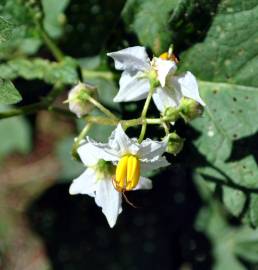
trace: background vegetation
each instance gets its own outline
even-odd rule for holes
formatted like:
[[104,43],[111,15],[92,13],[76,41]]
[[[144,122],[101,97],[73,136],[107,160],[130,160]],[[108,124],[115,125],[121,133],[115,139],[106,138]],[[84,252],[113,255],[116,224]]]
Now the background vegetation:
[[[172,269],[206,269],[227,270],[258,269],[258,170],[257,165],[258,151],[257,144],[258,134],[258,0],[252,0],[126,0],[84,0],[0,0],[0,139],[0,269],[14,270],[47,269],[105,269],[109,270]],[[83,76],[84,80],[98,86],[100,100],[124,118],[138,116],[142,103],[127,103],[120,106],[111,102],[117,90],[118,75],[106,56],[107,52],[138,44],[148,47],[150,54],[160,55],[172,42],[180,62],[180,70],[190,70],[198,77],[201,94],[207,105],[203,115],[187,126],[182,122],[177,123],[176,130],[186,141],[184,149],[176,158],[170,157],[171,167],[153,176],[154,187],[152,191],[139,191],[128,195],[129,199],[141,207],[135,210],[126,204],[115,228],[111,230],[107,225],[104,217],[91,199],[86,196],[71,197],[68,193],[69,183],[84,169],[81,164],[71,159],[70,151],[73,139],[81,130],[85,123],[69,114],[63,102],[67,97],[67,91]],[[89,135],[103,142],[113,128],[96,125]],[[160,130],[148,129],[149,134],[153,135]],[[80,64],[82,75],[77,71]],[[132,128],[131,135],[136,133]]]

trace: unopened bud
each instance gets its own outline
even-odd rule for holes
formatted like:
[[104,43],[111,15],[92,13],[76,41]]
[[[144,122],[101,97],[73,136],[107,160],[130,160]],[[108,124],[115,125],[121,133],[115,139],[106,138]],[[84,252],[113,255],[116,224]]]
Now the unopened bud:
[[68,95],[68,99],[67,101],[69,104],[69,109],[79,117],[80,117],[87,114],[88,113],[92,110],[94,106],[88,101],[89,97],[93,97],[96,98],[97,96],[97,89],[96,87],[89,84],[82,83],[78,83],[76,86],[71,89]]
[[176,156],[182,149],[184,145],[184,139],[183,139],[174,132],[168,135],[168,142],[166,152],[167,152]]
[[196,101],[189,98],[183,98],[181,101],[179,108],[180,114],[180,116],[186,121],[184,122],[188,122],[200,116],[203,112],[203,107],[197,102]]
[[163,115],[166,120],[170,122],[175,122],[179,117],[179,112],[178,108],[174,107],[167,107],[164,112]]

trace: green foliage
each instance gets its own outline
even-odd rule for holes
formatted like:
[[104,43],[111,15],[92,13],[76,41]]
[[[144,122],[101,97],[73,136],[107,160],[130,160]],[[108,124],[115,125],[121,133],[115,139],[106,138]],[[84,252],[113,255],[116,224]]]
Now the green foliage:
[[65,17],[64,13],[63,13],[69,2],[69,0],[60,0],[56,1],[50,0],[42,0],[42,4],[44,13],[44,27],[51,37],[55,38],[59,38],[62,34],[62,27],[65,22]]
[[235,155],[235,148],[240,140],[247,138],[255,137],[258,130],[258,113],[257,109],[258,99],[257,61],[258,47],[257,18],[258,10],[257,1],[249,1],[245,4],[237,0],[229,1],[223,1],[219,4],[217,13],[208,32],[204,42],[195,45],[183,54],[181,70],[191,70],[200,80],[201,95],[207,104],[203,117],[193,121],[193,127],[200,132],[200,136],[196,139],[194,143],[198,150],[206,158],[206,163],[199,164],[198,172],[202,177],[197,179],[205,179],[214,190],[216,184],[222,189],[223,201],[230,212],[234,215],[243,216],[245,221],[254,226],[258,226],[258,212],[253,209],[256,199],[258,168],[254,157],[257,150],[250,148],[244,156]]
[[78,78],[76,70],[77,63],[72,59],[67,57],[63,61],[59,63],[55,62],[50,62],[50,61],[38,58],[33,59],[17,58],[8,62],[4,64],[0,64],[0,73],[2,78],[7,79],[14,79],[20,77],[27,79],[27,80],[38,79],[44,80],[45,82],[53,84],[57,82],[60,82],[69,84],[78,83]]
[[[28,124],[24,118],[22,117],[16,117],[14,118],[1,120],[0,123],[0,134],[1,142],[2,142],[0,146],[0,160],[4,158],[7,155],[13,152],[19,152],[23,154],[25,154],[29,152],[31,148],[31,137],[30,128]],[[1,105],[1,111],[7,110],[11,106],[7,106]]]
[[0,44],[6,41],[7,41],[11,34],[13,27],[13,25],[6,20],[4,18],[0,17]]
[[[4,32],[0,31],[2,36],[4,38],[5,42],[0,43],[0,59],[7,59],[12,58],[18,55],[30,54],[34,54],[39,48],[41,44],[41,40],[34,21],[33,16],[33,12],[31,13],[25,1],[19,0],[2,0],[0,4],[0,15],[3,20],[8,22],[8,24],[5,24]],[[10,25],[13,28],[9,28]],[[3,29],[1,25],[1,29]]]
[[254,263],[258,262],[257,254],[258,244],[258,230],[254,230],[246,226],[242,226],[235,228],[233,228],[226,222],[222,212],[218,205],[212,203],[209,208],[203,208],[198,215],[196,225],[196,229],[203,232],[208,236],[212,243],[213,249],[212,251],[215,258],[215,264],[212,269],[218,270],[231,269],[243,270],[247,269],[244,266],[237,258],[245,259]]
[[7,80],[4,80],[0,79],[0,103],[5,104],[13,104],[18,102],[21,101],[22,97],[21,96],[11,81]]
[[163,0],[157,1],[149,0],[145,1],[135,0],[127,1],[123,11],[123,17],[125,21],[130,27],[131,30],[136,33],[138,37],[140,42],[146,46],[150,47],[154,53],[159,54],[167,50],[171,42],[170,31],[168,27],[168,20],[172,11],[177,5],[179,1],[177,0]]

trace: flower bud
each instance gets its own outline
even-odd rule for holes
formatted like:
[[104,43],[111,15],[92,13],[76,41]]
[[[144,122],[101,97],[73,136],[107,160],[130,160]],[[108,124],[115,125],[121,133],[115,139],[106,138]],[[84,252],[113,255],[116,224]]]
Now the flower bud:
[[174,132],[168,135],[168,141],[167,145],[166,152],[172,154],[176,156],[182,149],[184,145],[184,139],[183,139]]
[[174,107],[167,107],[164,112],[163,115],[166,119],[167,121],[171,122],[175,122],[179,117],[179,112],[178,108]]
[[93,97],[96,98],[97,96],[97,89],[96,87],[89,84],[82,83],[78,83],[76,86],[71,89],[68,95],[68,97],[69,109],[79,117],[85,115],[90,112],[93,108],[94,107],[88,100],[89,97]]
[[180,113],[181,117],[186,121],[184,122],[188,122],[200,116],[203,112],[203,107],[197,102],[191,99],[187,98],[183,98],[181,101],[179,108]]

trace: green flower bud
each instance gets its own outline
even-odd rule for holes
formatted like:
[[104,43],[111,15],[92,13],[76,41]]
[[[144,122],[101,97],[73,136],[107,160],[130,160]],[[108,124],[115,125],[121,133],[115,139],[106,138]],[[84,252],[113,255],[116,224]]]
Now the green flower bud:
[[89,84],[82,83],[78,83],[76,86],[71,89],[68,95],[68,99],[69,107],[70,111],[71,111],[77,115],[77,117],[80,117],[87,114],[88,113],[93,109],[94,105],[91,104],[88,100],[89,97],[93,97],[96,98],[97,96],[97,89],[96,87]]
[[174,132],[168,135],[168,142],[166,152],[172,154],[176,156],[182,149],[184,145],[184,139],[183,139]]
[[179,112],[178,108],[174,107],[167,107],[164,112],[163,115],[163,116],[166,120],[170,122],[174,122],[178,119],[180,115],[179,116]]
[[188,122],[200,116],[203,112],[203,107],[197,102],[191,99],[187,98],[183,98],[181,101],[179,108],[180,114],[180,116],[186,121],[184,122]]

